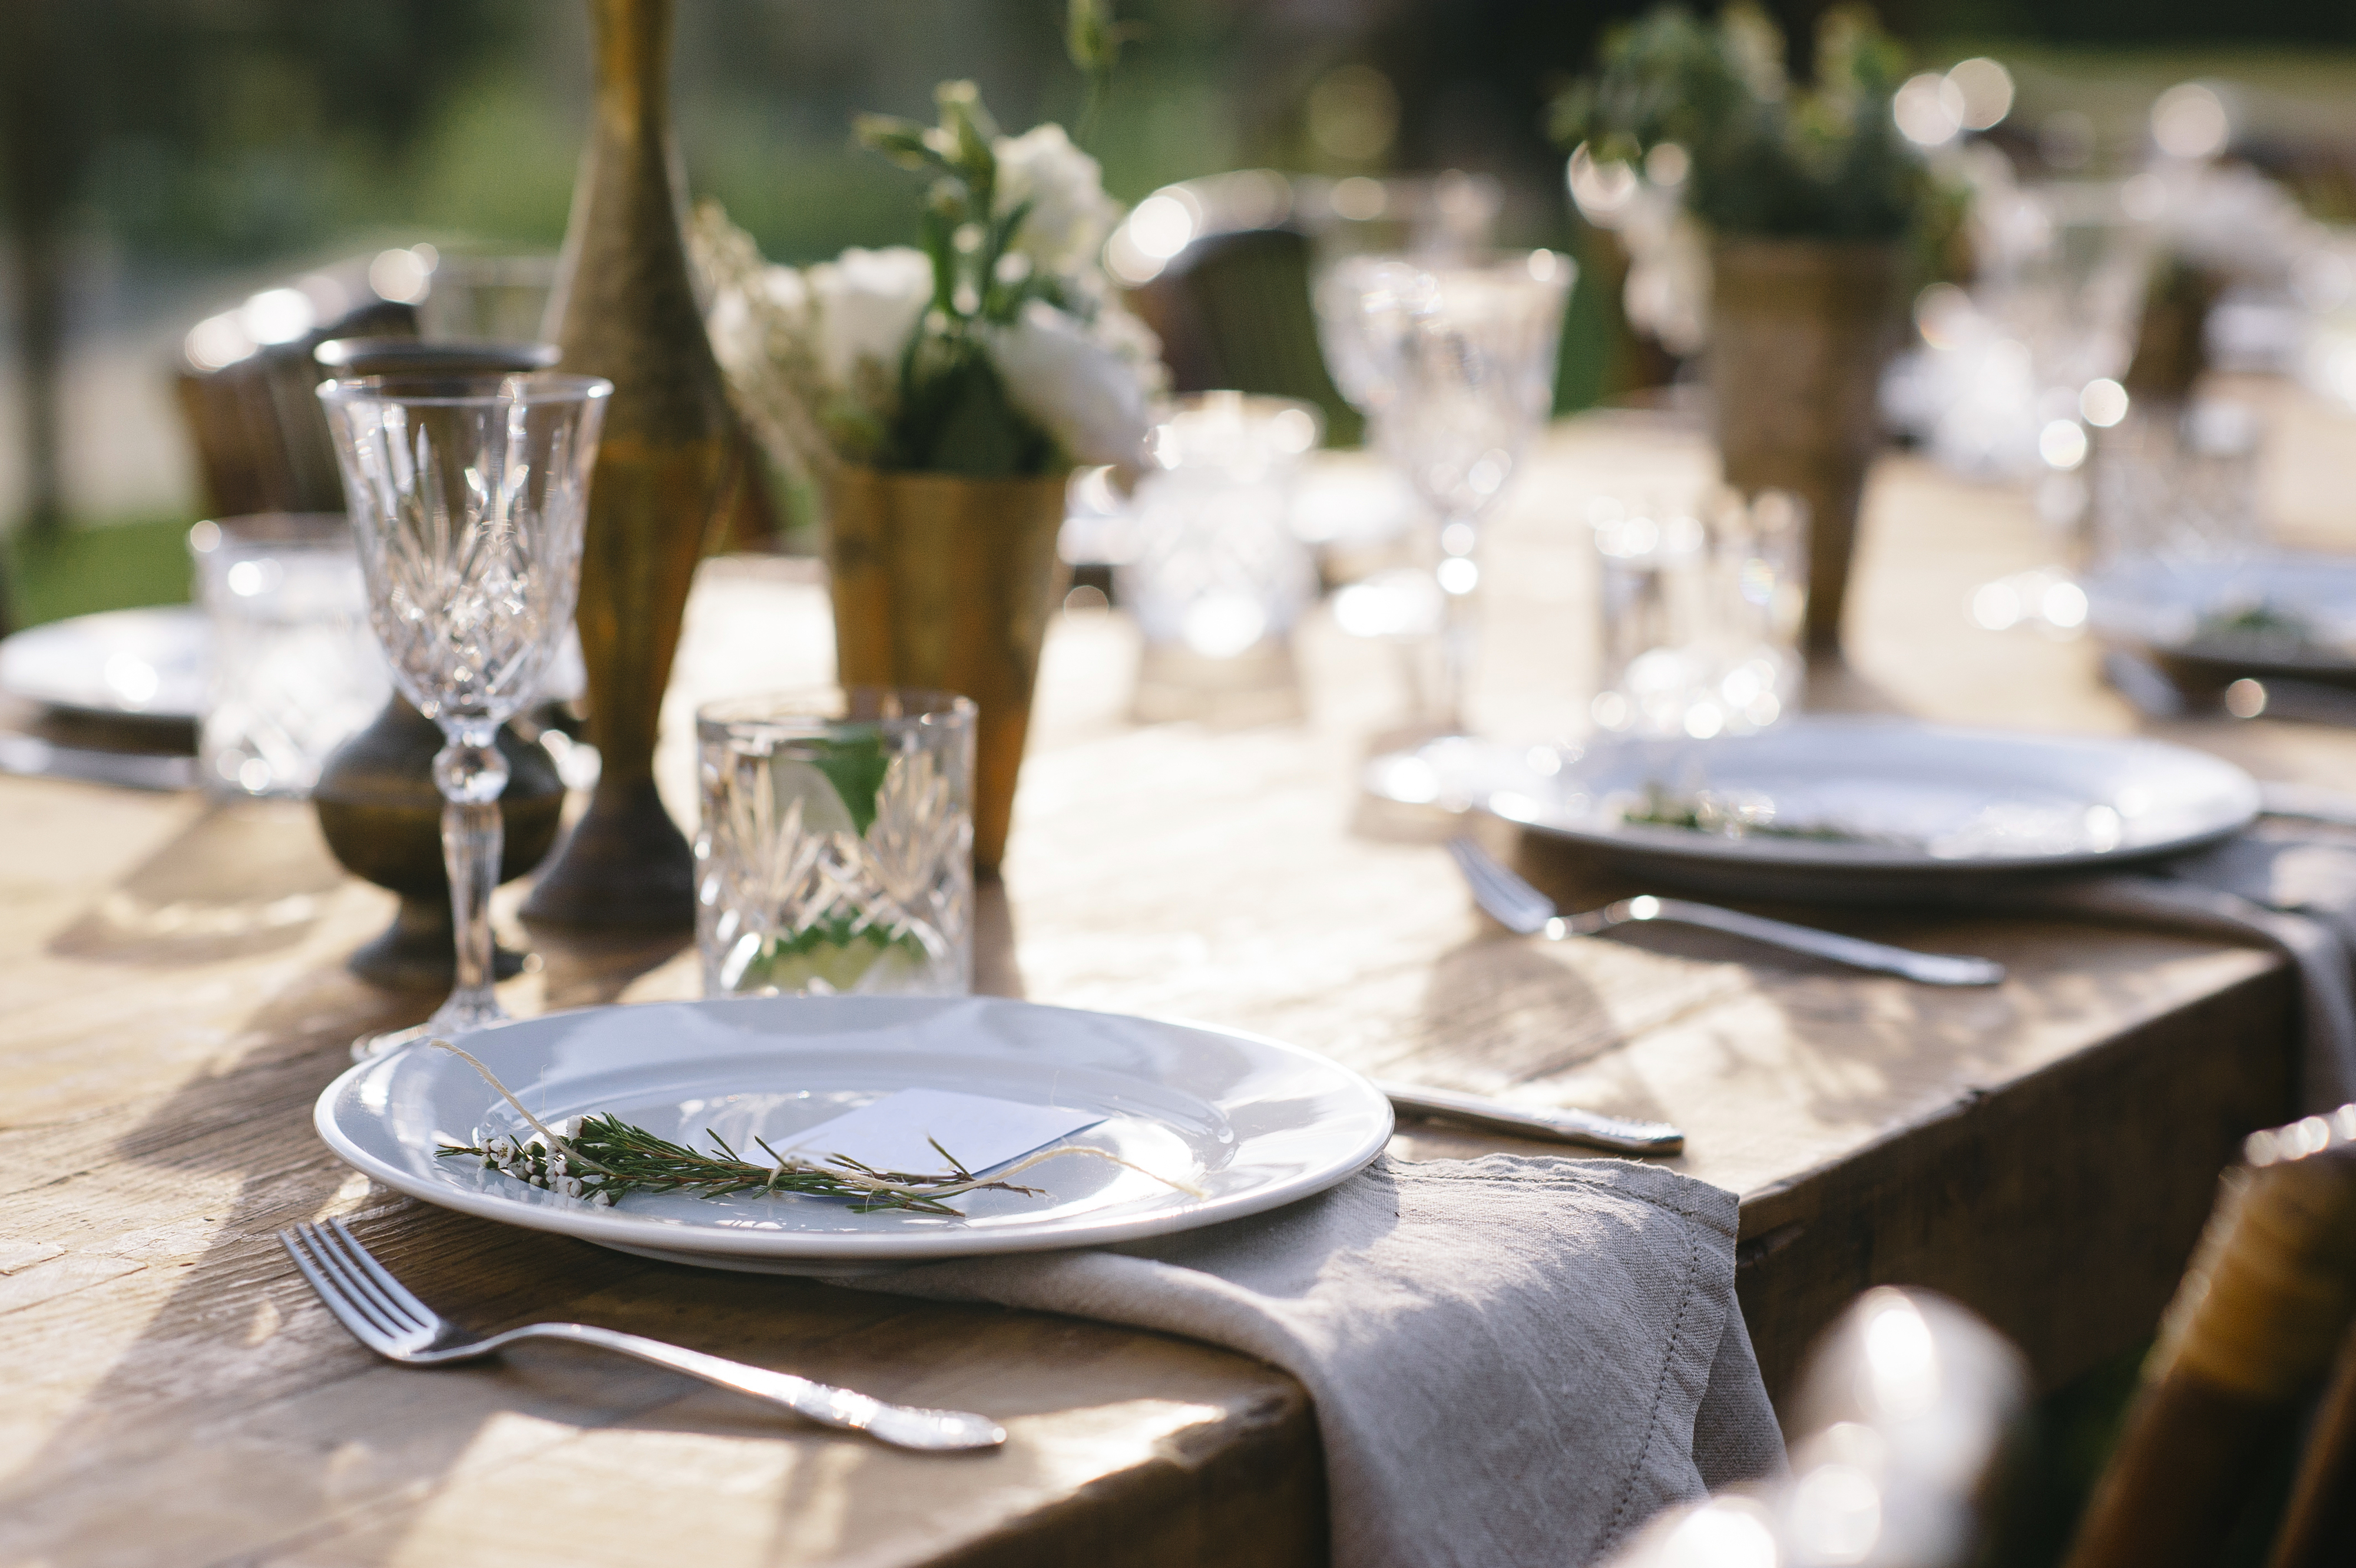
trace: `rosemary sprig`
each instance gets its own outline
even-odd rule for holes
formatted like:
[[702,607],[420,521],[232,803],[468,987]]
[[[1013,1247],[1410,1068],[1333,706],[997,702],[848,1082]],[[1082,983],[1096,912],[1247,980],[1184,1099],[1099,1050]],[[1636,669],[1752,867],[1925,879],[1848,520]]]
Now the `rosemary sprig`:
[[744,1192],[778,1192],[851,1199],[858,1213],[889,1208],[954,1217],[959,1214],[939,1197],[987,1189],[1037,1195],[1038,1190],[1002,1180],[981,1181],[935,1143],[951,1170],[938,1175],[879,1171],[840,1155],[822,1166],[791,1159],[755,1139],[773,1164],[751,1163],[708,1128],[715,1152],[705,1152],[673,1143],[609,1114],[588,1116],[564,1147],[551,1148],[536,1139],[521,1144],[501,1134],[476,1144],[448,1144],[436,1152],[444,1157],[474,1156],[483,1165],[536,1187],[605,1207],[634,1192],[690,1192],[712,1198]]
[[932,1174],[877,1170],[846,1155],[832,1155],[821,1165],[781,1155],[757,1136],[755,1141],[773,1163],[766,1165],[747,1160],[708,1127],[714,1153],[677,1144],[608,1113],[586,1116],[570,1139],[560,1134],[523,1105],[478,1058],[444,1039],[428,1042],[466,1060],[543,1138],[526,1141],[498,1133],[470,1144],[446,1144],[435,1152],[443,1158],[468,1157],[530,1186],[605,1208],[634,1192],[688,1192],[712,1198],[752,1190],[851,1199],[857,1213],[890,1209],[961,1218],[944,1199],[976,1191],[1003,1191],[1040,1197],[1040,1189],[1016,1185],[1010,1178],[1045,1160],[1068,1154],[1094,1156],[1149,1176],[1191,1196],[1204,1196],[1200,1188],[1147,1171],[1102,1149],[1063,1144],[1031,1155],[994,1179],[979,1177],[934,1139],[926,1139],[948,1170]]

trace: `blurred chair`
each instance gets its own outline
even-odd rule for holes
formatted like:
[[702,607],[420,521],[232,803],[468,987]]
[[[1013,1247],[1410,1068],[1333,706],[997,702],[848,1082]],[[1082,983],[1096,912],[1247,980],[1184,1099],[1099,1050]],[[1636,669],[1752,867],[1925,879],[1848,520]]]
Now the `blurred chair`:
[[1987,1502],[2026,1402],[2029,1380],[2020,1356],[2007,1340],[1964,1308],[1934,1293],[1885,1286],[1866,1292],[1813,1347],[1794,1402],[1790,1475],[1772,1485],[1724,1493],[1703,1504],[1669,1510],[1651,1523],[1614,1562],[1614,1568],[1956,1568],[1980,1560]]
[[2066,1568],[2167,1568],[2214,1563],[2249,1501],[2271,1440],[2296,1430],[2306,1404],[2339,1361],[2340,1369],[2308,1435],[2288,1514],[2276,1537],[2271,1568],[2318,1568],[2356,1561],[2356,1105],[2250,1137],[2243,1164],[2228,1173],[2208,1227],[2168,1312],[2124,1434],[2083,1518]]
[[1310,291],[1317,262],[1332,254],[1379,250],[1434,253],[1484,245],[1503,200],[1495,180],[1460,173],[1378,180],[1362,177],[1339,181],[1253,168],[1162,187],[1131,210],[1106,247],[1108,270],[1130,292],[1130,306],[1160,334],[1176,392],[1230,390],[1297,399],[1315,404],[1325,415],[1329,440],[1344,446],[1360,440],[1364,422],[1335,388],[1321,353]]
[[342,337],[417,337],[415,306],[379,294],[369,274],[384,269],[364,259],[311,274],[292,284],[258,292],[237,307],[199,321],[186,336],[176,369],[180,406],[195,453],[209,515],[218,517],[268,512],[342,512],[346,505],[337,461],[314,390],[327,372],[313,361],[313,350],[321,341]]
[[[451,258],[422,246],[347,262],[252,295],[238,306],[200,321],[184,338],[176,368],[177,390],[210,516],[344,511],[341,478],[316,388],[332,371],[314,360],[320,344],[338,339],[433,339],[457,355],[431,355],[419,365],[466,372],[523,367],[525,360],[498,365],[465,363],[465,347],[487,348],[507,360],[529,342],[487,342],[491,328],[506,328],[530,338],[555,270],[553,258]],[[740,433],[744,464],[720,542],[724,550],[776,549],[781,530],[758,449]]]
[[2328,1563],[2345,1563],[2356,1556],[2356,1330],[2342,1344],[2337,1371],[2310,1427],[2298,1475],[2270,1560],[2269,1568],[2310,1568]]

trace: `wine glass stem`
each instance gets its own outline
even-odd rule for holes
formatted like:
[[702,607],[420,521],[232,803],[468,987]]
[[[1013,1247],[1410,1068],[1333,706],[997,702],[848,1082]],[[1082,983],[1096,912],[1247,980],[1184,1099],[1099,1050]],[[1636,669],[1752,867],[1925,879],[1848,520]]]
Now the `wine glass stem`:
[[446,744],[434,758],[434,774],[444,797],[442,839],[453,907],[456,982],[452,993],[428,1023],[440,1033],[458,1032],[502,1020],[508,1015],[493,993],[494,946],[489,910],[503,853],[503,823],[498,801],[509,779],[509,767],[496,747],[496,728],[445,728]]
[[1440,531],[1440,558],[1437,573],[1443,596],[1443,618],[1440,634],[1443,722],[1451,733],[1465,734],[1470,677],[1477,634],[1474,598],[1479,586],[1479,571],[1474,556],[1478,535],[1474,522],[1462,516],[1445,519]]

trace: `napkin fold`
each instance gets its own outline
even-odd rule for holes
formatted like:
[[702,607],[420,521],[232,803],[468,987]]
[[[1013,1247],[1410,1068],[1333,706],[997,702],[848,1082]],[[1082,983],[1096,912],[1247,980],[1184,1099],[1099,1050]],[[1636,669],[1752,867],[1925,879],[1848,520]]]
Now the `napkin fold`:
[[2126,873],[2053,885],[2025,901],[2035,908],[2258,940],[2290,957],[2298,971],[2302,1002],[2299,1106],[2307,1113],[2328,1112],[2356,1100],[2356,840],[2311,824],[2266,818],[2230,840],[2139,874]]
[[1378,1162],[1327,1193],[1270,1213],[1120,1249],[962,1260],[843,1282],[857,1288],[1049,1311],[1192,1337],[1253,1355],[1292,1372],[1312,1394],[1328,1468],[1333,1563],[1343,1568],[1569,1568],[1601,1558],[1662,1507],[1783,1468],[1783,1447],[1734,1294],[1735,1197],[1667,1169],[1628,1162],[1494,1155],[1472,1161]]

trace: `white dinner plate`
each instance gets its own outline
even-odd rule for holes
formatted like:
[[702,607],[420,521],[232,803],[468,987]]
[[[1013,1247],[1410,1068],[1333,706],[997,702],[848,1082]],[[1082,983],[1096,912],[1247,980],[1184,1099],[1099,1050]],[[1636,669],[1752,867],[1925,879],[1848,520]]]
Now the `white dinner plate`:
[[[1515,748],[1488,759],[1480,803],[1501,817],[1596,850],[1608,861],[1677,885],[1759,896],[1842,899],[1901,897],[1998,876],[2105,867],[2186,851],[2243,829],[2259,811],[2257,786],[2236,767],[2203,753],[2148,739],[2078,737],[1941,727],[1898,720],[1804,716],[1758,735],[1702,740],[1606,738],[1580,748]],[[1703,803],[1722,822],[1739,816],[1748,827],[1713,831],[1633,820],[1657,789],[1655,810]]]
[[904,1089],[924,1087],[1098,1113],[1105,1119],[1066,1140],[1115,1153],[1141,1172],[1077,1154],[1036,1165],[1020,1177],[1043,1196],[978,1192],[954,1199],[962,1219],[890,1210],[860,1214],[846,1201],[792,1195],[632,1195],[607,1208],[530,1187],[467,1159],[437,1158],[436,1148],[485,1133],[533,1133],[460,1058],[418,1042],[352,1068],[319,1097],[316,1128],[339,1156],[382,1185],[449,1208],[673,1262],[759,1272],[855,1274],[943,1257],[1063,1249],[1141,1240],[1261,1212],[1319,1192],[1354,1174],[1380,1152],[1393,1127],[1388,1101],[1360,1075],[1301,1048],[1225,1030],[990,998],[782,997],[599,1007],[499,1026],[462,1039],[542,1121],[607,1112],[676,1142],[709,1147],[708,1128],[742,1151],[761,1136],[776,1146],[809,1127]]
[[2148,559],[2112,564],[2085,577],[2089,624],[2096,633],[2229,678],[2236,674],[2294,674],[2323,679],[2356,677],[2356,556],[2270,551],[2236,563],[2192,566]]
[[211,659],[210,629],[200,611],[185,606],[117,610],[73,618],[28,628],[0,641],[0,691],[48,706],[105,716],[198,722],[205,705]]
[[[0,691],[49,707],[109,717],[200,723],[208,703],[212,664],[212,630],[202,610],[180,605],[101,612],[30,628],[0,640]],[[543,681],[543,700],[563,702],[581,696],[587,686],[577,635],[569,629]]]

